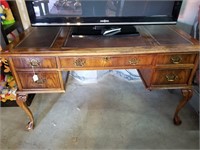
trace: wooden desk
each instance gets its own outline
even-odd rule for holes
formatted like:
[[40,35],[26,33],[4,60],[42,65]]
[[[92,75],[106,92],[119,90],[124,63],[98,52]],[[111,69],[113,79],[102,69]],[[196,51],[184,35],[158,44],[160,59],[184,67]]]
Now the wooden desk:
[[[26,105],[27,94],[34,93],[44,93],[63,92],[65,91],[63,83],[62,74],[63,71],[78,70],[90,70],[113,69],[137,69],[143,82],[147,89],[181,89],[183,97],[175,111],[174,118],[174,122],[177,126],[182,123],[178,115],[179,112],[192,96],[192,83],[195,72],[199,63],[199,52],[200,46],[198,42],[185,33],[177,29],[173,26],[138,26],[137,28],[140,33],[140,36],[127,37],[95,37],[73,38],[70,35],[71,29],[67,27],[48,27],[32,28],[23,33],[17,40],[12,43],[1,53],[1,57],[7,57],[14,77],[15,77],[18,88],[17,97],[17,103],[26,113],[30,119],[27,129],[32,129],[34,125],[34,121],[32,113]],[[33,80],[33,69],[40,79],[35,82]]]

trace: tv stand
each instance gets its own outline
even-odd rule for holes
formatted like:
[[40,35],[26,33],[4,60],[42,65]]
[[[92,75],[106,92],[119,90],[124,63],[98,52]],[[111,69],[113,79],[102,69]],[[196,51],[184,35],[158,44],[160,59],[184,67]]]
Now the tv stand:
[[123,26],[119,25],[121,26],[79,26],[73,27],[71,35],[73,36],[71,37],[77,37],[94,36],[137,36],[140,34],[134,26]]

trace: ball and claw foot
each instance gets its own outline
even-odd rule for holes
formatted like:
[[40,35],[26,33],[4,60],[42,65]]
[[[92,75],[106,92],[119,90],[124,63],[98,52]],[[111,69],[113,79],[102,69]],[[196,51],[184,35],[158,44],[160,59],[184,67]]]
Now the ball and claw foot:
[[181,125],[182,121],[181,120],[178,116],[175,116],[173,120],[174,124],[177,125]]
[[26,128],[28,131],[33,130],[34,126],[34,123],[33,122],[29,122],[26,127]]

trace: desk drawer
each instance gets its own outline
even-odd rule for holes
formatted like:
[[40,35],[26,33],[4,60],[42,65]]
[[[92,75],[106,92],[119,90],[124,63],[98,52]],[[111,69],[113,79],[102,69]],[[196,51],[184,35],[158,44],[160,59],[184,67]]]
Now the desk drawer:
[[178,84],[187,84],[189,78],[191,73],[191,70],[189,69],[176,69],[172,70],[168,69],[170,70],[156,70],[153,75],[152,85],[161,85]]
[[89,57],[73,57],[75,58],[67,57],[60,57],[60,64],[61,68],[83,68],[106,67],[110,67],[117,68],[124,67],[141,66],[139,65],[146,66],[151,65],[153,61],[153,55],[136,55],[132,56],[128,55],[129,56],[121,56],[117,57],[113,56]]
[[193,64],[195,60],[196,56],[195,54],[167,54],[169,55],[164,54],[162,55],[158,55],[156,60],[156,64],[158,65],[163,64]]
[[59,78],[59,73],[57,72],[36,72],[36,73],[38,76],[39,80],[36,82],[33,81],[33,72],[17,72],[21,85],[22,85],[22,89],[43,89],[48,88],[50,89],[55,88],[59,88],[59,89],[61,88],[61,84]]
[[56,58],[54,57],[16,57],[14,58],[14,57],[12,58],[15,68],[20,69],[27,68],[31,68],[33,66],[35,68],[57,68]]

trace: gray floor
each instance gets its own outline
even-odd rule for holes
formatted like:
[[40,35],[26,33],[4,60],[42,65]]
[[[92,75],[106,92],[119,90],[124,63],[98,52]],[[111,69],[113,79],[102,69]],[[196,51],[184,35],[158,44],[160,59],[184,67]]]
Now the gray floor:
[[81,84],[70,78],[66,93],[60,94],[37,94],[30,108],[33,112],[36,123],[35,129],[30,132],[25,131],[25,125],[28,119],[24,112],[16,106],[11,108],[5,107],[1,108],[1,126],[0,130],[1,134],[1,149],[46,149],[50,150],[71,149],[159,149],[199,149],[199,117],[192,107],[188,104],[180,113],[183,123],[179,127],[173,124],[172,119],[175,109],[181,97],[180,92],[170,93],[166,90],[149,91],[145,89],[141,81],[128,82],[111,75],[106,75],[95,84]]

